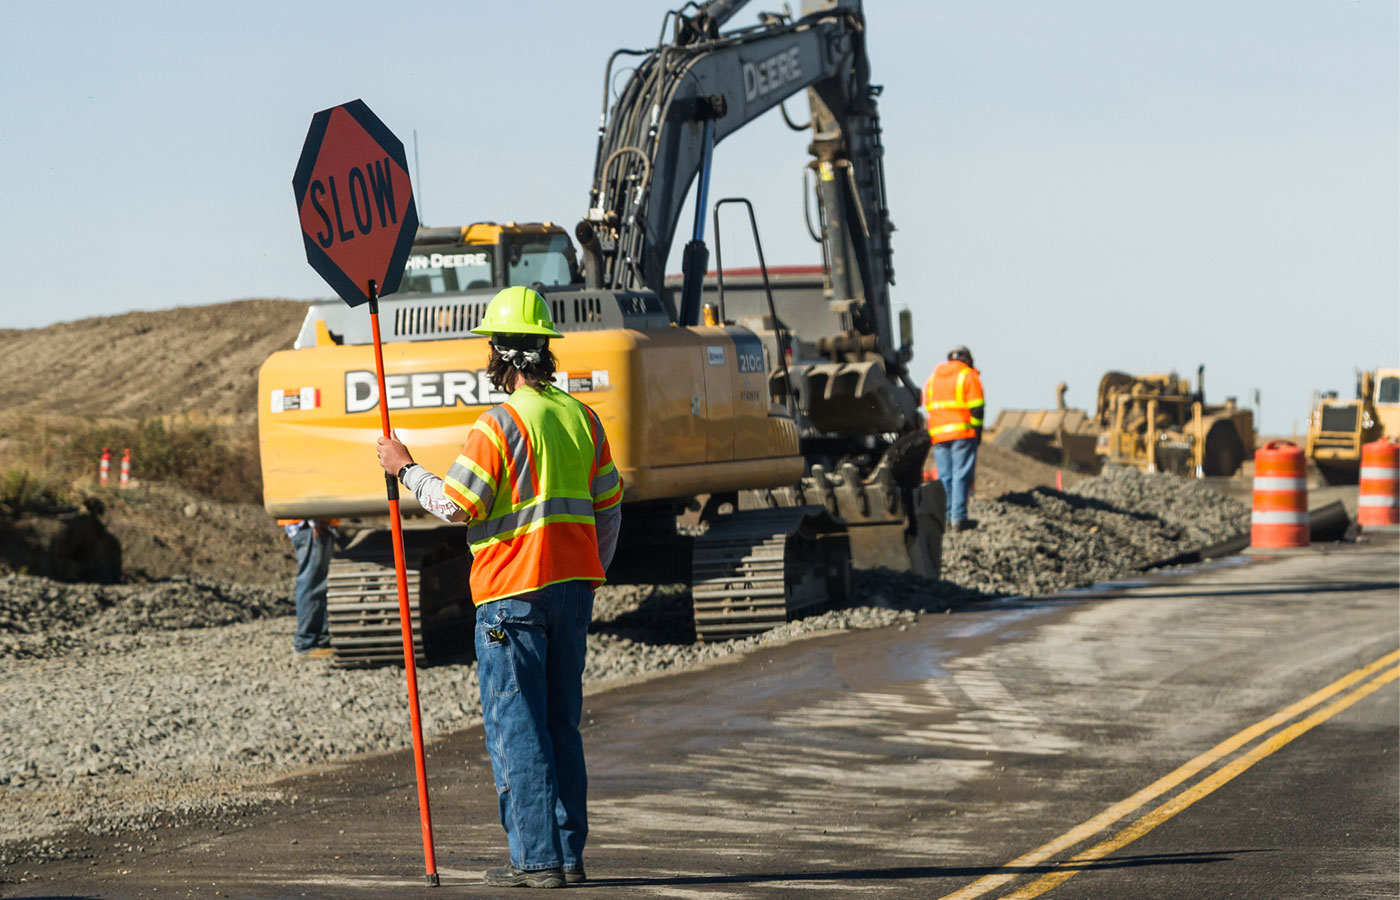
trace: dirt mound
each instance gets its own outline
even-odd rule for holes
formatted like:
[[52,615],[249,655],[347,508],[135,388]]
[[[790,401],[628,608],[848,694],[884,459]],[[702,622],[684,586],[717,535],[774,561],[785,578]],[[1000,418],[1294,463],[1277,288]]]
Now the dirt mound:
[[[995,498],[1004,493],[1030,490],[1036,487],[1056,487],[1056,473],[1060,472],[1062,488],[1067,489],[1092,476],[1050,465],[1032,457],[984,440],[979,444],[975,476],[974,495],[983,498]],[[931,447],[925,462],[925,469],[934,469],[934,458]]]
[[0,572],[12,570],[69,582],[89,582],[110,583],[119,580],[121,573],[121,546],[93,511],[76,509],[42,514],[27,513],[16,516],[0,514]]
[[[187,574],[241,584],[289,583],[292,567],[289,543],[261,507],[248,503],[217,503],[173,485],[176,479],[191,484],[190,471],[161,474],[157,451],[168,451],[167,469],[178,464],[191,468],[210,494],[225,500],[259,497],[254,443],[257,372],[270,353],[291,347],[309,304],[280,300],[245,300],[218,304],[86,319],[31,330],[0,330],[0,377],[8,388],[0,398],[0,458],[5,466],[54,484],[70,506],[95,495],[107,509],[98,517],[121,545],[123,581],[149,581]],[[44,563],[52,548],[66,546],[60,522],[44,523],[35,518],[0,534],[0,570],[102,581]],[[97,489],[95,477],[102,445],[134,447],[133,472],[138,477],[169,479],[124,491]],[[120,461],[113,457],[110,474],[115,482]],[[160,430],[169,418],[188,417]],[[234,482],[227,491],[215,476]]]
[[173,485],[153,483],[111,493],[103,518],[109,532],[121,543],[123,580],[129,582],[152,581],[187,575],[246,585],[286,585],[289,591],[295,568],[291,543],[280,526],[257,504],[218,503]]
[[975,496],[987,498],[994,498],[1008,492],[1030,490],[1036,487],[1055,487],[1057,470],[1061,475],[1061,483],[1066,490],[1090,477],[1067,469],[1060,469],[1024,454],[983,441],[979,446],[975,479]]
[[171,484],[151,483],[120,490],[94,490],[81,500],[86,508],[0,518],[0,573],[41,575],[68,582],[139,583],[189,576],[242,585],[290,586],[295,569],[293,550],[282,529],[260,506],[244,503],[218,503]]
[[283,300],[245,300],[218,304],[86,319],[29,330],[0,330],[0,379],[8,388],[0,397],[0,409],[105,418],[133,418],[183,414],[248,423],[255,421],[257,372],[266,357],[276,350],[290,348],[309,304]]

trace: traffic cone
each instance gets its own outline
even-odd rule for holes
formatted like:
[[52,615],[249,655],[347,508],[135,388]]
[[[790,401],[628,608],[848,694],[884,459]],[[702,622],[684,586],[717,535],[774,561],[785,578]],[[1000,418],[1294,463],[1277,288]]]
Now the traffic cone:
[[99,468],[99,481],[101,486],[106,486],[109,480],[110,464],[110,448],[104,447],[102,453]]
[[120,487],[124,488],[128,487],[130,478],[131,454],[131,450],[126,447],[121,461],[119,481]]
[[1359,489],[1357,522],[1363,526],[1380,526],[1400,524],[1400,444],[1383,439],[1363,445],[1359,478]]
[[1258,548],[1310,547],[1310,534],[1304,452],[1290,441],[1271,441],[1256,451],[1251,529],[1251,546]]

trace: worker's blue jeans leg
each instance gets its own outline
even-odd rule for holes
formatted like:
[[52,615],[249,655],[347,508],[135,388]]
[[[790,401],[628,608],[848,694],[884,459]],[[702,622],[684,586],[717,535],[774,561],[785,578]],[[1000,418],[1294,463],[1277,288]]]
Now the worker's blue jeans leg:
[[947,517],[949,526],[968,519],[967,504],[975,473],[976,457],[979,441],[975,437],[935,443],[933,447],[939,478],[943,485],[948,500]]
[[310,526],[299,530],[292,537],[297,563],[294,587],[297,624],[293,642],[295,652],[305,652],[317,647],[329,645],[330,640],[327,621],[327,595],[329,564],[331,559],[333,537],[328,529],[318,538]]
[[579,727],[582,708],[582,677],[593,598],[590,584],[583,581],[568,581],[517,597],[485,603],[478,607],[475,636],[485,735],[498,793],[500,818],[507,837],[511,864],[526,871],[558,866],[581,867],[587,831],[587,779]]

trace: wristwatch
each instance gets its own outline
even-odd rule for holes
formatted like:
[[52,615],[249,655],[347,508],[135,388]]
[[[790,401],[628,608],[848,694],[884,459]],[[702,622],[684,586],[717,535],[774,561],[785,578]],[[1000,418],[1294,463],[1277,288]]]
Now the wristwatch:
[[415,462],[411,462],[398,469],[397,478],[402,484],[406,474],[409,470],[417,465]]

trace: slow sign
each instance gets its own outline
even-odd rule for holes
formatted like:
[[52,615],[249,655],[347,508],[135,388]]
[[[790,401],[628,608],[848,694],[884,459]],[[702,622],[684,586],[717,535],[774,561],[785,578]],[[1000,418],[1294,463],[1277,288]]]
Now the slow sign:
[[[360,99],[315,113],[292,180],[308,261],[350,307],[368,302],[376,368],[377,396],[387,396],[378,314],[379,298],[398,289],[418,224],[403,145]],[[397,480],[386,472],[386,490],[393,545],[401,633],[405,656],[405,666],[427,884],[438,885],[424,757]],[[387,404],[379,405],[382,437],[392,435]],[[330,637],[333,652],[341,639],[333,629]],[[285,410],[286,395],[279,401]]]
[[362,100],[356,100],[315,113],[292,180],[308,261],[350,307],[369,301],[372,281],[377,297],[397,291],[418,225],[418,220],[403,145]]

